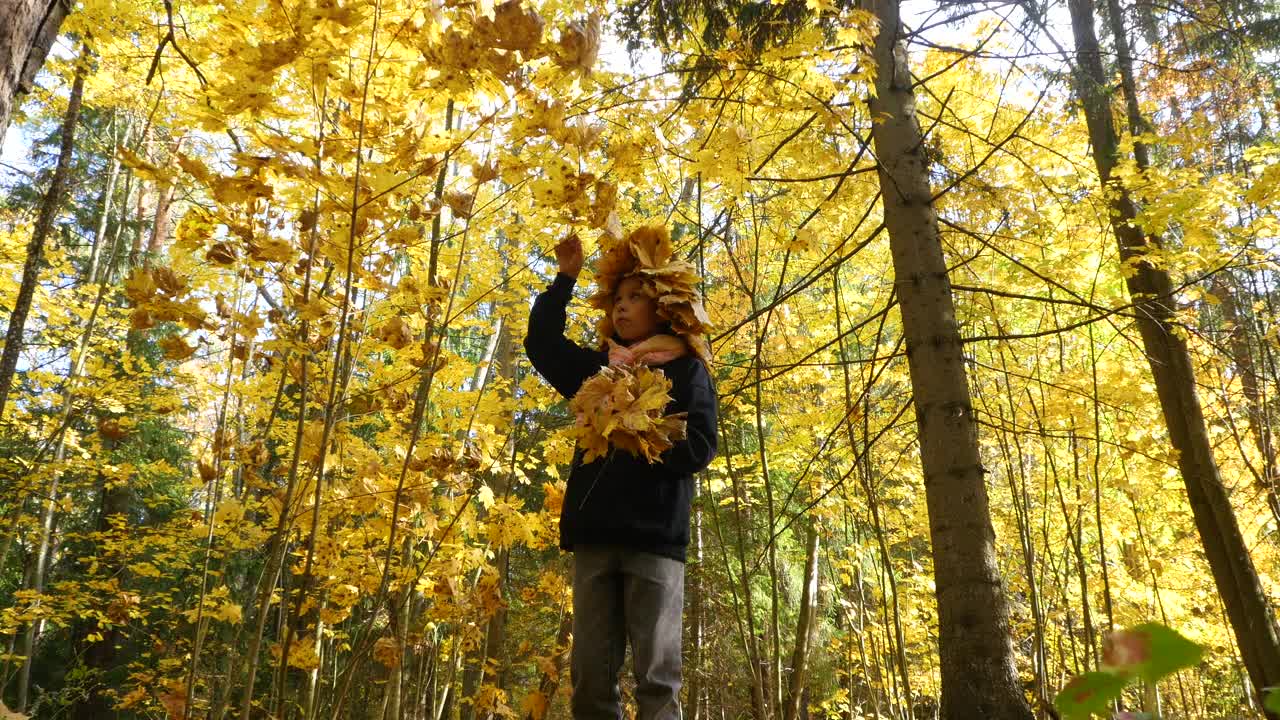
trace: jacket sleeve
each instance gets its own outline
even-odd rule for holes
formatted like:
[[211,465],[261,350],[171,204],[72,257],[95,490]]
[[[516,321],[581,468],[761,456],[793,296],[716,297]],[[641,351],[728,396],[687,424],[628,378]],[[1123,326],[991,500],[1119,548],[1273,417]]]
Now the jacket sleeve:
[[566,398],[573,398],[585,380],[596,373],[607,361],[607,354],[581,347],[565,336],[566,309],[576,278],[559,272],[550,286],[536,298],[530,313],[526,335],[523,342],[527,354],[535,370]]
[[706,468],[717,454],[718,446],[718,398],[708,371],[701,361],[694,359],[686,365],[687,370],[678,377],[672,378],[675,402],[668,412],[687,411],[686,426],[686,438],[675,444],[661,455],[661,461],[665,467],[681,477],[695,474]]

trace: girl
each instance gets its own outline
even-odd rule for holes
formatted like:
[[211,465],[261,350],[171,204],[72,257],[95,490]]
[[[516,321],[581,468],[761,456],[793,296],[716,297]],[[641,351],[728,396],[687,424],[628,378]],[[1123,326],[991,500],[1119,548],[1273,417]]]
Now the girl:
[[575,453],[560,517],[560,547],[574,554],[573,576],[572,717],[576,720],[618,720],[623,716],[618,680],[628,640],[632,647],[639,720],[679,720],[680,708],[683,583],[694,475],[706,467],[717,453],[717,398],[708,370],[709,352],[703,340],[707,318],[691,282],[697,279],[688,263],[673,260],[667,229],[648,225],[632,232],[603,258],[593,305],[606,311],[599,325],[603,340],[600,350],[584,348],[565,337],[566,307],[583,262],[582,242],[572,235],[555,247],[559,271],[549,288],[538,296],[531,311],[524,346],[535,369],[563,396],[571,399],[585,381],[606,365],[643,363],[662,370],[673,386],[666,414],[686,412],[686,438],[672,445],[655,464],[616,448],[607,455],[584,465],[580,448]]

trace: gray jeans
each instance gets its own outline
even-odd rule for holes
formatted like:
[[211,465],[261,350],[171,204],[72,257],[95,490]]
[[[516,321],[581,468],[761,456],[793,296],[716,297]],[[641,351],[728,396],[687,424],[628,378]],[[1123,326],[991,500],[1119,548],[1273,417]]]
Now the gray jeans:
[[573,643],[571,652],[572,712],[573,720],[619,720],[623,716],[618,678],[623,665],[627,639],[631,642],[638,709],[637,720],[680,720],[681,652],[684,564],[676,560],[649,553],[608,546],[581,546],[574,548]]

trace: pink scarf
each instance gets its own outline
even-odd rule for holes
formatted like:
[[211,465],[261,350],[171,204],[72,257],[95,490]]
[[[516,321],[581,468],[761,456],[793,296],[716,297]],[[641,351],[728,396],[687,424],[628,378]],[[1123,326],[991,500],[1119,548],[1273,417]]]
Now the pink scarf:
[[667,335],[656,335],[628,346],[620,345],[609,339],[609,366],[642,364],[649,366],[661,365],[688,354],[689,348],[682,339]]

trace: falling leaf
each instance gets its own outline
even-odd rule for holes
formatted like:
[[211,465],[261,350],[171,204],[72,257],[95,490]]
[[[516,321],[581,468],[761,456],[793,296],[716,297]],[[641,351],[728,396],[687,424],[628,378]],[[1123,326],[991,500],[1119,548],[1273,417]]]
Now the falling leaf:
[[181,168],[202,184],[206,185],[210,182],[212,175],[204,163],[197,158],[192,157],[184,153],[178,152],[176,155],[177,162]]
[[177,297],[186,291],[188,287],[188,278],[167,267],[153,267],[151,273],[156,287],[170,297]]
[[216,611],[210,613],[211,619],[217,620],[233,624],[237,624],[241,622],[242,618],[242,607],[237,603],[228,601],[221,604]]
[[151,271],[143,266],[134,269],[124,284],[126,297],[135,304],[144,303],[153,296],[157,288],[157,284]]
[[604,227],[612,221],[617,224],[618,232],[616,237],[621,238],[621,229],[615,210],[618,194],[617,184],[605,181],[596,181],[595,186],[595,198],[592,203],[590,220],[592,228],[599,228]]
[[1153,682],[1179,670],[1193,666],[1200,661],[1204,649],[1173,630],[1158,623],[1144,623],[1128,629],[1119,630],[1108,635],[1104,640],[1102,667],[1114,672],[1131,673]]
[[492,508],[495,502],[495,497],[492,489],[487,485],[482,485],[477,492],[477,500],[484,508]]
[[1093,714],[1105,715],[1109,710],[1111,701],[1120,694],[1128,682],[1123,678],[1108,672],[1089,672],[1075,677],[1054,697],[1054,705],[1065,720],[1086,720]]
[[203,482],[207,483],[213,481],[217,476],[216,468],[211,464],[205,461],[201,460],[197,464],[199,474]]
[[471,193],[460,191],[451,191],[444,194],[444,203],[451,209],[455,216],[464,219],[470,219],[475,201],[475,195]]
[[586,119],[580,118],[565,125],[562,137],[567,144],[573,145],[582,150],[587,150],[593,147],[598,141],[604,129],[603,125],[589,123]]
[[197,348],[189,345],[180,337],[176,335],[172,335],[161,339],[158,343],[166,358],[177,361],[184,361],[192,356],[195,352]]
[[388,636],[380,637],[374,644],[373,653],[374,658],[385,667],[390,668],[394,668],[399,666],[401,661],[401,655],[398,641],[394,637]]
[[128,431],[119,420],[112,418],[103,418],[98,421],[97,430],[102,436],[115,441],[121,440],[128,436]]
[[601,227],[603,233],[602,237],[610,241],[615,241],[622,238],[623,232],[620,220],[616,212],[610,212]]
[[569,70],[575,70],[589,77],[596,62],[600,46],[601,19],[598,13],[593,12],[584,20],[576,20],[568,24],[561,32],[559,44],[559,53],[556,59],[557,63]]
[[262,262],[277,262],[286,263],[292,260],[294,252],[294,247],[289,241],[281,239],[268,237],[255,237],[248,242],[248,254],[251,259]]
[[794,251],[806,251],[813,250],[816,246],[816,233],[810,227],[804,227],[796,231],[790,245],[790,249]]
[[186,695],[184,690],[180,686],[171,688],[163,693],[159,694],[158,698],[168,714],[169,720],[181,720],[185,717],[186,703]]
[[402,317],[395,316],[377,330],[375,336],[395,349],[399,350],[413,341],[414,335],[412,330]]
[[472,175],[476,182],[481,183],[487,182],[498,177],[500,173],[497,162],[485,164],[476,164],[472,166]]
[[154,183],[160,183],[171,179],[170,173],[122,145],[117,147],[117,154],[122,164],[131,169],[138,175]]
[[549,702],[545,694],[538,690],[534,690],[527,695],[522,703],[522,709],[527,716],[533,720],[541,720],[545,717],[549,707]]
[[228,242],[221,241],[213,244],[210,248],[207,254],[208,259],[215,264],[224,265],[233,265],[237,258],[237,253],[233,245]]
[[494,7],[494,19],[490,25],[486,19],[477,25],[480,32],[492,34],[495,47],[527,53],[535,48],[541,41],[542,32],[545,23],[533,9],[525,10],[521,0],[508,0]]

